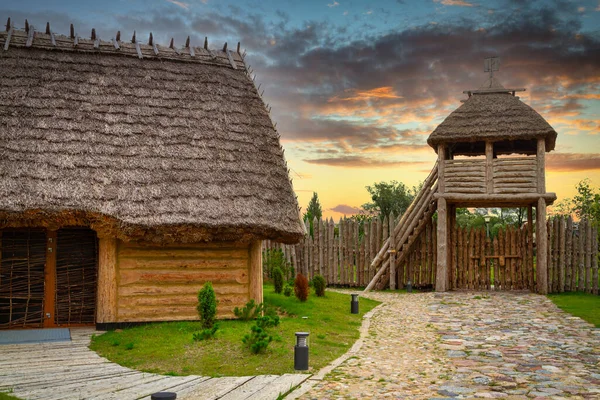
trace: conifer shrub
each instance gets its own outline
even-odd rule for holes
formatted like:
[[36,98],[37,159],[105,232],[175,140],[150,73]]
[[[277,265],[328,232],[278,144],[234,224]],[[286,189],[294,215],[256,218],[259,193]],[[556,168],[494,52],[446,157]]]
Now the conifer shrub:
[[296,277],[294,285],[294,291],[296,296],[301,302],[305,302],[307,300],[309,291],[309,287],[307,278],[303,274],[299,273]]
[[279,267],[275,267],[272,272],[272,274],[274,285],[274,289],[275,293],[280,294],[282,293],[284,282],[284,276],[282,271]]
[[292,295],[293,291],[292,287],[290,285],[286,285],[283,290],[283,293],[286,297],[290,297]]
[[254,299],[250,299],[243,308],[235,307],[234,310],[234,314],[239,320],[246,321],[253,320],[260,316],[263,310],[263,303],[257,304]]
[[264,329],[255,324],[251,328],[251,333],[247,334],[243,337],[242,342],[250,349],[252,353],[257,354],[263,351],[267,348],[269,344],[272,340],[272,336],[268,335]]
[[204,330],[194,333],[193,334],[193,340],[196,341],[200,341],[208,339],[214,338],[219,326],[219,324],[215,324],[212,328],[202,329]]
[[218,302],[211,282],[206,282],[198,294],[198,303],[197,309],[201,322],[203,329],[209,329],[213,328],[216,319],[217,305]]
[[323,276],[319,275],[316,275],[313,279],[313,284],[315,292],[315,294],[319,297],[323,297],[325,294],[326,282]]

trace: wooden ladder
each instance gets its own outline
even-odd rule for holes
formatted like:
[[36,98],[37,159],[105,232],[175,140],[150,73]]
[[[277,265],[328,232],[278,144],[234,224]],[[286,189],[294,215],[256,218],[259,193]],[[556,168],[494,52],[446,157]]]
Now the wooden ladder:
[[411,246],[425,228],[428,222],[437,208],[437,202],[433,197],[437,190],[438,167],[436,162],[431,172],[424,182],[423,186],[396,226],[393,233],[384,243],[381,249],[372,262],[370,267],[378,271],[364,290],[365,293],[373,289],[384,289],[394,278],[394,274],[390,280],[390,261],[392,261],[394,272],[398,265],[402,263],[408,254]]

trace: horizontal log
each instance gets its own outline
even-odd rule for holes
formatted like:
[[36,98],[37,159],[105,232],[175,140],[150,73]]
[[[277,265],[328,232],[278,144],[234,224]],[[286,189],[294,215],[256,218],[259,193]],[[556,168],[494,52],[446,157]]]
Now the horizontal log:
[[[196,307],[198,300],[196,295],[187,295],[185,296],[175,295],[169,296],[143,296],[121,297],[119,299],[119,307],[130,309],[142,306],[150,306],[159,308],[180,306],[185,307]],[[237,306],[245,304],[249,299],[248,293],[245,295],[237,295],[221,296],[217,295],[218,305],[223,306],[233,305]]]
[[[202,287],[203,283],[196,283],[198,284],[176,285],[163,284],[151,285],[132,285],[119,287],[118,292],[118,296],[149,295],[185,295],[197,294]],[[248,293],[248,284],[221,284],[213,282],[213,287],[217,296],[240,294],[244,294]]]
[[493,180],[495,184],[514,183],[531,183],[535,185],[537,184],[537,179],[534,177],[499,177]]
[[497,173],[495,171],[493,175],[494,179],[503,178],[535,178],[537,177],[535,173],[536,172],[513,172],[509,174],[507,173]]
[[466,193],[464,194],[471,193],[475,194],[480,193],[485,193],[485,189],[484,187],[480,188],[458,187],[454,187],[450,186],[446,188],[446,192],[449,193]]
[[[143,306],[134,308],[119,308],[117,322],[141,322],[164,321],[192,321],[199,320],[198,314],[195,307],[185,307],[177,306],[160,308]],[[217,318],[234,318],[233,310],[236,306],[232,305],[230,306],[217,307]],[[243,304],[237,306],[243,306]]]
[[160,246],[156,246],[156,244],[149,244],[141,242],[129,242],[119,241],[119,248],[133,248],[153,250],[158,249],[207,249],[236,249],[249,248],[249,243],[233,242],[218,242],[196,243],[184,244],[186,243],[174,243],[164,247]]
[[476,178],[485,179],[485,171],[481,171],[480,173],[470,172],[457,172],[449,173],[445,174],[446,182],[448,178],[455,177],[472,178]]
[[141,270],[123,270],[119,271],[119,284],[123,286],[136,283],[156,283],[187,284],[211,282],[228,283],[248,283],[248,269],[233,269],[218,271],[211,270],[193,271],[163,271]]
[[536,157],[516,157],[512,158],[499,158],[493,160],[493,164],[513,164],[517,163],[518,164],[522,164],[524,163],[536,165],[537,161]]
[[494,173],[498,173],[503,172],[501,173],[522,172],[535,172],[535,168],[532,166],[525,166],[516,165],[512,166],[493,166],[493,171]]
[[497,202],[506,205],[512,204],[517,205],[526,205],[536,203],[539,198],[543,198],[547,204],[552,204],[557,198],[556,194],[550,192],[541,194],[537,193],[507,194],[469,194],[447,193],[435,193],[434,198],[444,197],[449,202],[475,206],[491,204]]
[[125,258],[119,260],[119,267],[121,270],[134,269],[153,269],[178,271],[183,270],[192,270],[211,269],[215,270],[230,269],[239,269],[248,267],[248,259],[196,259],[147,259],[139,258],[137,259]]
[[477,173],[481,172],[485,172],[485,167],[483,166],[451,166],[453,167],[448,167],[445,169],[445,173],[466,172],[477,172]]
[[207,248],[141,248],[121,247],[118,252],[119,258],[173,258],[196,259],[210,259],[225,258],[248,259],[248,248],[223,248],[221,249]]
[[523,193],[536,193],[538,189],[534,188],[495,188],[494,192],[500,194],[507,193],[505,194],[512,193],[516,194]]
[[530,182],[525,183],[521,182],[512,182],[508,183],[505,183],[495,184],[495,188],[517,188],[536,189],[536,186]]
[[468,181],[462,180],[464,181],[459,181],[447,182],[447,187],[453,187],[458,188],[463,187],[470,188],[474,187],[479,188],[485,188],[485,184],[484,182],[472,181]]
[[445,162],[445,166],[460,165],[485,165],[486,161],[485,159],[476,159],[470,160],[464,159],[460,159],[458,160],[446,160]]

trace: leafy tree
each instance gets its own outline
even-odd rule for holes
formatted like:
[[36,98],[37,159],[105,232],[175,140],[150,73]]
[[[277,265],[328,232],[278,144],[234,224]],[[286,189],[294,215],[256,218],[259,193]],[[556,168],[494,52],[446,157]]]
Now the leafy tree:
[[395,216],[402,215],[407,209],[422,186],[422,184],[412,188],[407,187],[404,183],[393,180],[389,182],[383,182],[375,183],[371,186],[366,186],[367,191],[370,193],[372,202],[363,204],[362,208],[372,215],[379,214],[382,220],[393,211]]
[[568,198],[564,199],[556,205],[554,207],[554,214],[565,214],[574,215],[579,219],[587,219],[600,227],[600,190],[590,186],[590,180],[586,178],[578,183],[576,187],[577,193],[572,199]]
[[313,236],[313,219],[316,217],[319,221],[322,217],[322,208],[320,203],[316,192],[313,192],[313,195],[307,207],[306,211],[303,215],[303,220],[308,219],[310,226],[310,235]]

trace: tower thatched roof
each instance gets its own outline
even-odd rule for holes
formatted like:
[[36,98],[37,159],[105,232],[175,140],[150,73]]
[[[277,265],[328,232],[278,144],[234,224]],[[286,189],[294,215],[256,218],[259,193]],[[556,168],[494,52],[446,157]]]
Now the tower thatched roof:
[[303,235],[297,204],[276,130],[239,52],[210,50],[196,46],[179,49],[136,43],[94,40],[10,29],[0,35],[0,75],[0,226],[86,224],[104,234],[114,234],[123,239],[169,242],[193,242],[207,240],[242,240],[265,239],[294,242]]
[[[524,89],[505,89],[494,79],[490,79],[484,86],[477,90],[467,91],[469,98],[457,109],[450,114],[430,135],[427,142],[437,151],[437,145],[441,143],[469,143],[489,140],[494,141],[518,141],[522,143],[544,137],[546,141],[546,151],[554,150],[557,133],[540,114],[523,102],[515,95],[515,91],[520,91]],[[520,149],[527,151],[531,149]]]

